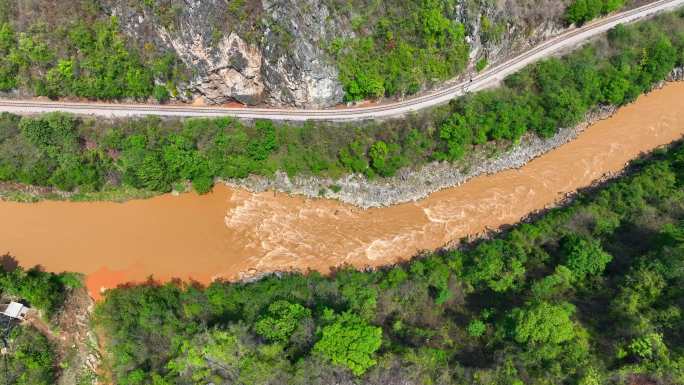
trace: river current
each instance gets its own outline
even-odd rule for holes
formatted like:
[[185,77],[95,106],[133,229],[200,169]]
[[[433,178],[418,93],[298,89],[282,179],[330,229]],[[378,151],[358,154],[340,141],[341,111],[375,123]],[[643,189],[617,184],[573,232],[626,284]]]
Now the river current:
[[270,192],[256,194],[219,185],[212,193],[202,196],[190,193],[177,196],[167,195],[124,203],[47,201],[31,204],[0,201],[0,253],[8,252],[24,266],[41,265],[49,271],[74,271],[86,274],[90,294],[97,298],[102,290],[129,281],[142,281],[151,276],[164,280],[175,277],[207,283],[216,278],[239,279],[263,272],[294,269],[328,271],[331,267],[347,264],[360,267],[384,265],[407,259],[424,250],[431,250],[465,237],[517,222],[528,214],[555,204],[566,195],[624,167],[627,162],[643,153],[681,138],[684,133],[684,82],[673,83],[640,98],[634,103],[619,110],[614,116],[590,126],[575,140],[543,155],[521,168],[475,178],[460,186],[439,191],[418,202],[365,210],[336,201],[296,197]]

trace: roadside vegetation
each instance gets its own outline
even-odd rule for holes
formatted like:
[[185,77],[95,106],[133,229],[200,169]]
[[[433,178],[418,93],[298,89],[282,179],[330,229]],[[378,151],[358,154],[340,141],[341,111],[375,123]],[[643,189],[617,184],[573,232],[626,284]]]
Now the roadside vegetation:
[[680,11],[634,25],[616,27],[604,38],[568,56],[541,61],[508,78],[501,87],[460,98],[445,106],[401,120],[344,124],[316,123],[293,125],[264,121],[245,123],[230,118],[173,120],[149,119],[106,121],[56,114],[22,118],[8,114],[0,114],[0,182],[52,187],[58,190],[105,196],[118,191],[124,196],[145,196],[152,192],[184,190],[186,181],[191,181],[194,189],[202,193],[210,190],[216,178],[243,178],[252,174],[270,176],[280,169],[290,175],[312,175],[336,177],[349,173],[365,174],[368,178],[393,176],[402,167],[417,167],[432,161],[464,162],[478,147],[495,145],[501,147],[515,144],[527,133],[548,137],[556,133],[558,128],[572,126],[583,120],[589,111],[603,105],[625,105],[667,77],[674,67],[684,65],[684,14]]
[[460,249],[425,255],[409,263],[369,272],[342,267],[327,278],[316,273],[282,273],[250,283],[216,282],[205,288],[193,283],[173,282],[161,285],[153,282],[110,290],[96,309],[96,322],[106,332],[113,373],[118,384],[175,384],[198,383],[299,384],[356,383],[373,384],[629,384],[640,383],[681,384],[684,380],[684,336],[682,312],[684,293],[684,148],[680,145],[633,164],[629,174],[595,191],[583,194],[567,207],[552,210],[530,222],[515,226],[496,237],[463,245]]
[[[17,96],[46,96],[52,98],[82,98],[92,100],[125,100],[165,102],[179,95],[193,76],[192,69],[185,67],[172,49],[163,46],[144,30],[135,37],[125,36],[118,16],[111,16],[107,10],[118,3],[126,3],[131,8],[154,17],[144,21],[164,28],[173,35],[180,28],[179,16],[187,5],[179,0],[79,0],[55,4],[42,0],[0,0],[0,92],[16,92]],[[339,70],[339,80],[344,88],[346,101],[411,95],[429,86],[461,74],[468,64],[470,47],[466,38],[468,26],[459,21],[472,17],[479,18],[479,34],[483,43],[500,42],[508,25],[505,19],[486,14],[494,8],[490,1],[421,0],[372,2],[365,0],[325,0],[325,4],[333,11],[328,17],[340,18],[339,23],[325,24],[331,30],[325,41],[319,42]],[[260,1],[230,1],[224,11],[210,16],[206,22],[212,25],[212,41],[218,42],[223,36],[235,32],[255,46],[263,45],[265,30],[277,31],[278,41],[270,43],[286,46],[292,37],[278,20],[272,20],[264,13]],[[623,7],[627,0],[576,0],[566,9],[565,20],[570,24],[580,24]],[[525,1],[507,6],[516,14],[528,6]],[[476,66],[479,72],[486,64],[486,57],[481,57]]]
[[625,6],[625,0],[576,0],[569,5],[564,16],[569,24],[575,24],[579,26],[592,20],[618,10]]
[[358,37],[347,39],[334,39],[327,49],[337,60],[340,71],[340,80],[344,87],[346,100],[351,101],[401,95],[409,95],[418,92],[424,84],[445,80],[453,77],[465,69],[468,59],[469,47],[465,39],[465,27],[454,20],[456,8],[453,2],[442,0],[412,0],[410,1],[385,3],[377,6],[361,6],[353,8],[357,13],[352,20],[352,26]]
[[[54,346],[44,334],[33,326],[28,325],[14,326],[6,337],[7,344],[7,352],[0,357],[0,384],[33,385],[50,385],[55,384],[58,365]],[[0,275],[0,299],[2,303],[12,300],[21,302],[40,312],[46,320],[53,318],[61,308],[64,302],[67,291],[71,288],[81,287],[80,277],[70,273],[55,274],[45,272],[37,268],[26,270],[16,265],[9,255],[1,256]],[[0,332],[4,332],[7,325],[3,319]]]

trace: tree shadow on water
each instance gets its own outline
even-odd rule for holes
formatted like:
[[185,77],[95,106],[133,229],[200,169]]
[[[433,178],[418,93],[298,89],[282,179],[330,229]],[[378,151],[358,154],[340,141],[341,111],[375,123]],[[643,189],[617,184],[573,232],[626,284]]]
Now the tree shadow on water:
[[12,256],[8,253],[5,254],[1,256],[0,257],[0,269],[6,272],[12,272],[18,268],[19,264],[17,260]]

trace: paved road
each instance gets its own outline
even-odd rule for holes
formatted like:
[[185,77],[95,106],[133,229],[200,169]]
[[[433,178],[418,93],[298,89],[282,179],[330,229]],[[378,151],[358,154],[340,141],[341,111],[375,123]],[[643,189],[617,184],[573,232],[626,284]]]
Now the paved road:
[[484,71],[469,81],[449,85],[443,88],[413,98],[391,103],[349,108],[319,109],[245,108],[173,106],[122,104],[49,102],[37,101],[0,100],[0,111],[19,113],[36,113],[56,111],[103,116],[112,116],[119,117],[149,115],[170,116],[201,117],[233,116],[243,118],[257,118],[298,121],[309,120],[329,120],[344,121],[393,117],[445,103],[467,92],[477,91],[497,84],[507,76],[538,60],[552,55],[563,49],[573,47],[620,24],[627,23],[650,16],[663,11],[671,10],[684,5],[684,0],[659,0],[640,7],[604,18],[588,24],[580,28],[570,30],[547,41],[516,57]]

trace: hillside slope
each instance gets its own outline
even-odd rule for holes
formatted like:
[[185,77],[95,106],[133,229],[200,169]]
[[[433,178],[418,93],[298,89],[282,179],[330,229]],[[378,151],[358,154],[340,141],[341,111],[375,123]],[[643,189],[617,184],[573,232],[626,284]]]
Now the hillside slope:
[[1,0],[0,5],[0,52],[4,57],[0,64],[0,90],[22,96],[77,97],[91,99],[167,100],[172,99],[188,102],[198,99],[215,105],[228,102],[305,107],[325,107],[348,101],[381,97],[398,97],[418,92],[464,72],[471,74],[488,63],[494,63],[521,51],[563,30],[567,25],[564,14],[571,0],[541,0],[424,0],[371,2],[364,0],[145,0],[82,0],[67,2],[48,0]]

